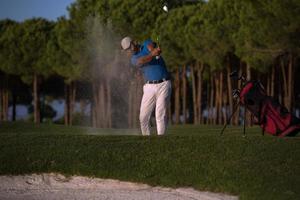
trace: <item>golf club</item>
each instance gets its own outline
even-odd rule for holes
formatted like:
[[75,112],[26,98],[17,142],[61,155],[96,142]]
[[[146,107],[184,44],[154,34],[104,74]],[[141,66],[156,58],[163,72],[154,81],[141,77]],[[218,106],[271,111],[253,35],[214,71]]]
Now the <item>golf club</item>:
[[[168,12],[168,8],[167,3],[164,3],[163,5],[163,9],[162,7],[163,11],[165,11],[167,14]],[[158,35],[156,39],[157,45],[158,49],[159,47],[159,37]],[[156,55],[156,59],[159,59],[160,58],[159,54],[157,57]]]

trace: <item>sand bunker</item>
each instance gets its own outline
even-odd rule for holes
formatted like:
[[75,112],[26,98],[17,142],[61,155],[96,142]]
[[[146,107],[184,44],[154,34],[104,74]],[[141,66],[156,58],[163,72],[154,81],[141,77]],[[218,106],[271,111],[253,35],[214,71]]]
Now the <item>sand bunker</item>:
[[37,175],[37,174],[22,176],[0,176],[0,199],[3,200],[24,200],[41,199],[45,200],[64,199],[64,200],[83,199],[118,200],[187,200],[237,200],[237,197],[227,195],[208,192],[202,192],[189,188],[181,188],[175,189],[159,187],[152,187],[148,185],[107,179],[91,178],[76,176],[66,178],[62,175],[50,173],[52,174],[45,174]]

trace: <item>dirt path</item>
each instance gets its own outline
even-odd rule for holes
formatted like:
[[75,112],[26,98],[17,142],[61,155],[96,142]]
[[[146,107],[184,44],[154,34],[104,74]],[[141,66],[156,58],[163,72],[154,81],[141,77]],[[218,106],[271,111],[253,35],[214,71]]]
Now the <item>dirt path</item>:
[[230,196],[222,194],[218,194],[209,192],[202,192],[189,188],[181,188],[175,189],[159,187],[152,187],[144,184],[140,184],[107,179],[90,178],[75,176],[67,178],[61,175],[51,173],[51,174],[16,176],[0,176],[0,200],[31,200],[36,199],[51,200],[62,199],[67,200],[80,199],[121,200],[191,200],[237,200],[238,198],[234,196]]

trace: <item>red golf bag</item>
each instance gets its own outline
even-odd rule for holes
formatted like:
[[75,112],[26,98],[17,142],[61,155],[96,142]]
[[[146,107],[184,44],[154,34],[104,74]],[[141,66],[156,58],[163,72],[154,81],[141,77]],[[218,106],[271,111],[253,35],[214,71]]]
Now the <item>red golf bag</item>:
[[263,133],[266,132],[272,135],[281,137],[288,136],[292,136],[296,135],[299,130],[300,132],[300,119],[294,116],[282,105],[270,96],[267,96],[263,87],[259,81],[248,81],[241,90],[239,94],[240,103],[248,109],[254,117],[257,124],[261,126]]

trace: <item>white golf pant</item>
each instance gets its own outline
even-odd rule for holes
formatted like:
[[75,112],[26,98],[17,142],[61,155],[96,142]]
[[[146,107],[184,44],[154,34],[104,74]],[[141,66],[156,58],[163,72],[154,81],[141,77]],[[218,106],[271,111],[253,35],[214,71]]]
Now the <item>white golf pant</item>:
[[140,120],[141,130],[143,135],[150,135],[150,121],[151,115],[155,107],[155,114],[157,130],[157,134],[162,136],[165,132],[167,124],[167,108],[170,100],[171,92],[171,82],[170,80],[157,84],[148,84],[148,83],[143,86],[143,95],[140,110],[140,117],[139,115]]

